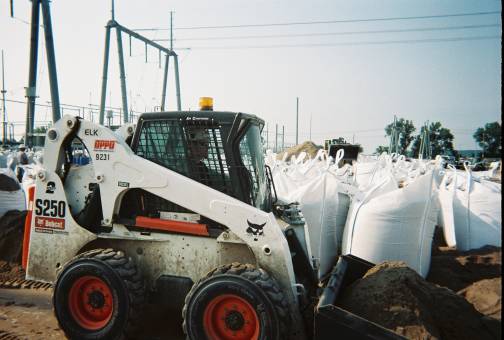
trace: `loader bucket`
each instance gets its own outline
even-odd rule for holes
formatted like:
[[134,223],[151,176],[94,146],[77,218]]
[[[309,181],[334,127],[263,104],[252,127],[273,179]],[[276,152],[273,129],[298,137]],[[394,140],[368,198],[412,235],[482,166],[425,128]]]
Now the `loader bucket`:
[[346,339],[372,339],[376,340],[381,339],[392,339],[397,340],[405,338],[381,326],[354,314],[341,308],[336,305],[340,293],[352,283],[363,276],[374,265],[353,255],[343,255],[339,259],[331,274],[329,281],[320,298],[318,304],[315,309],[314,324],[314,339],[319,340]]

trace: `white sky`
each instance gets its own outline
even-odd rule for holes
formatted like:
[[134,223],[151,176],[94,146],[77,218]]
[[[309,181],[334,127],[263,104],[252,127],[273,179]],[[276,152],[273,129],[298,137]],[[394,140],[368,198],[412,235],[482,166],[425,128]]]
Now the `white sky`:
[[[456,149],[474,149],[472,134],[476,128],[492,121],[501,120],[501,15],[489,15],[408,20],[223,29],[179,29],[185,27],[279,23],[437,15],[501,10],[501,1],[425,0],[420,1],[386,0],[221,0],[206,1],[116,0],[116,21],[129,28],[169,27],[170,10],[174,10],[175,50],[179,55],[183,109],[196,109],[201,95],[214,97],[214,109],[253,113],[268,121],[271,141],[276,124],[285,125],[287,143],[294,143],[296,97],[300,97],[300,142],[308,139],[311,125],[312,140],[321,144],[325,138],[344,137],[362,144],[366,152],[372,152],[378,144],[388,145],[382,128],[393,120],[393,115],[413,120],[418,132],[424,121],[439,121],[454,132]],[[51,4],[60,96],[60,102],[88,107],[89,103],[99,104],[103,58],[105,26],[110,17],[110,0],[65,1],[53,0]],[[5,54],[7,100],[24,100],[24,88],[28,83],[30,1],[14,0],[15,18],[10,18],[8,0],[0,0],[0,47]],[[146,65],[143,43],[133,41],[133,56],[129,58],[129,42],[124,37],[128,98],[135,111],[153,110],[160,102],[163,71],[158,68],[158,53],[150,48]],[[363,34],[222,40],[182,40],[194,38],[305,34],[445,27],[495,25],[469,29]],[[107,105],[121,107],[115,32],[112,34]],[[38,73],[38,103],[45,104],[50,100],[43,32],[41,28]],[[366,45],[305,46],[311,44],[327,44],[477,37],[498,37],[482,40]],[[6,102],[9,122],[23,122],[27,106]],[[173,73],[171,68],[167,108],[176,109]],[[51,110],[40,106],[36,113],[36,120],[51,120]],[[152,39],[168,38],[169,31],[141,32]],[[16,132],[21,134],[25,125],[16,125]],[[241,48],[219,49],[226,46]]]

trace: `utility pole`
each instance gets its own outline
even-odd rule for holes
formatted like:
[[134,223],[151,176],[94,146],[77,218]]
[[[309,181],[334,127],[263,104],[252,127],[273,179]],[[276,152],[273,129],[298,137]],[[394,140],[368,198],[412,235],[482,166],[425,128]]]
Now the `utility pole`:
[[282,129],[282,151],[285,150],[285,144],[284,146],[285,136],[285,127],[283,124]]
[[7,125],[6,112],[5,96],[6,92],[5,87],[4,63],[4,52],[2,49],[2,92],[1,90],[2,96],[2,100],[3,104],[2,108],[3,116],[2,126],[3,140],[3,146],[7,145],[6,144]]
[[278,123],[276,123],[275,126],[275,143],[274,152],[278,153]]
[[270,148],[269,147],[269,123],[267,123],[266,126],[266,149]]
[[298,145],[298,126],[299,110],[299,97],[296,97],[296,141],[296,145]]
[[30,47],[29,76],[28,87],[25,88],[26,92],[27,104],[26,121],[24,143],[25,145],[30,146],[31,140],[31,135],[33,131],[36,94],[37,67],[38,57],[39,22],[40,16],[40,5],[39,0],[33,0],[32,2]]
[[309,140],[312,141],[312,137],[311,133],[312,129],[312,114],[310,114],[310,118],[309,133]]
[[41,4],[44,26],[45,45],[46,49],[48,73],[49,77],[50,90],[52,105],[52,118],[54,124],[61,118],[59,95],[59,89],[57,80],[56,61],[54,42],[51,17],[50,10],[49,0],[39,0]]
[[173,11],[170,11],[170,50],[173,51]]
[[[165,64],[163,78],[163,86],[161,100],[161,106],[160,110],[165,112],[165,107],[167,88],[168,75],[169,63],[169,59],[170,55],[166,53],[165,58]],[[170,11],[170,51],[174,52],[173,51],[173,11]]]

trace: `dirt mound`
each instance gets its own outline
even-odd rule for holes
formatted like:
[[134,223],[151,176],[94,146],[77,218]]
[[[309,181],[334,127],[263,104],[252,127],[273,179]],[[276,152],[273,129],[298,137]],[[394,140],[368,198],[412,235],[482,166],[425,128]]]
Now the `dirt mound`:
[[297,158],[301,152],[306,152],[307,154],[310,158],[314,158],[319,150],[322,149],[322,146],[317,145],[310,141],[307,141],[303,143],[289,148],[282,152],[277,155],[277,159],[281,160],[284,156],[284,154],[287,154],[287,160],[291,160],[290,159],[294,154]]
[[480,280],[498,278],[502,276],[502,259],[501,248],[493,246],[488,246],[463,252],[446,246],[442,237],[442,232],[440,228],[436,228],[433,245],[430,272],[426,280],[451,289],[456,292],[463,289]]
[[21,263],[22,249],[24,230],[24,226],[26,215],[26,211],[10,210],[5,215],[0,218],[0,260],[11,262]]
[[22,268],[20,264],[11,262],[4,261],[0,261],[0,282],[4,282],[18,280],[23,280],[25,277],[25,272]]
[[441,287],[426,281],[414,271],[401,262],[387,262],[374,267],[368,271],[364,277],[358,280],[345,291],[341,301],[342,307],[358,315],[392,330],[411,339],[441,339],[445,340],[494,339],[500,339],[500,321],[489,318],[480,313],[466,300],[449,289]]
[[502,284],[501,277],[498,278],[481,280],[458,292],[458,294],[464,297],[468,301],[473,304],[478,311],[485,315],[496,319],[501,320],[501,294]]

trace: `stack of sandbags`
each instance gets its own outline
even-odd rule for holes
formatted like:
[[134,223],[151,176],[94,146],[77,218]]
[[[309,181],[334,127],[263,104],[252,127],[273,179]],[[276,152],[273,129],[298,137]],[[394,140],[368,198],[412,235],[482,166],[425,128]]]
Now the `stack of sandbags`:
[[329,272],[335,263],[337,257],[341,252],[342,235],[345,224],[353,186],[350,169],[348,165],[338,169],[338,163],[343,157],[343,150],[339,151],[333,164],[324,150],[319,150],[314,158],[310,159],[303,153],[293,157],[287,162],[285,160],[280,162],[276,157],[267,157],[267,162],[271,166],[276,189],[279,200],[287,204],[298,203],[305,220],[305,232],[309,254],[318,265],[318,275],[320,279]]

